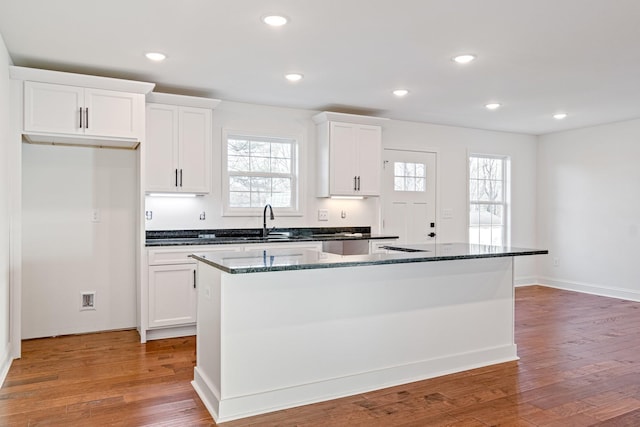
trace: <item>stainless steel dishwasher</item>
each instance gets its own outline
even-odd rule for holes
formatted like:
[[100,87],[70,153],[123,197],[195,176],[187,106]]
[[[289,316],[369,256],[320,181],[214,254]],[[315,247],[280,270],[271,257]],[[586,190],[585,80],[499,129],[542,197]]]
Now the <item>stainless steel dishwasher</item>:
[[322,250],[325,252],[341,255],[354,255],[369,254],[369,240],[363,239],[357,240],[340,240],[324,241],[322,244]]

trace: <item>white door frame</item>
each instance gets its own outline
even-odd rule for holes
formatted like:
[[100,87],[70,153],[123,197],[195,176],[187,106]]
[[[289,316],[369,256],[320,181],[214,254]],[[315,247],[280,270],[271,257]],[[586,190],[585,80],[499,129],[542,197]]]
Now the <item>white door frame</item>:
[[9,219],[10,223],[9,230],[10,257],[9,302],[9,355],[12,359],[21,358],[21,334],[22,292],[22,222],[21,218],[22,208],[22,141],[21,126],[23,118],[23,98],[22,93],[23,81],[10,79],[10,137],[8,143],[9,208]]

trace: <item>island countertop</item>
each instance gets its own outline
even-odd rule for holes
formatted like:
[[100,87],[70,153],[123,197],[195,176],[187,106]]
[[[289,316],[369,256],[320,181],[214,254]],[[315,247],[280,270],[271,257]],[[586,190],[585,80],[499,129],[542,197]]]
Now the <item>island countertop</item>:
[[271,249],[240,252],[199,252],[189,256],[195,259],[230,274],[239,274],[275,271],[301,270],[391,264],[428,262],[469,259],[507,257],[548,254],[547,250],[497,246],[480,245],[461,243],[447,243],[446,244],[392,245],[388,246],[390,253],[380,253],[364,255],[339,255],[309,250],[283,249]]

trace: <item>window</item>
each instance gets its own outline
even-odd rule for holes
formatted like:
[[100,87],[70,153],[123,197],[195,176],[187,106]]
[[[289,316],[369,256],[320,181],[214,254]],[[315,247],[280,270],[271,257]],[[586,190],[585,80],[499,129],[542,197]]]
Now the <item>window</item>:
[[224,174],[225,202],[225,214],[236,215],[253,215],[260,212],[266,204],[271,204],[274,209],[279,208],[280,213],[293,213],[298,212],[297,140],[289,138],[266,137],[237,134],[226,134],[226,174]]
[[394,162],[394,191],[401,191],[426,192],[426,164],[421,163]]
[[482,155],[470,155],[469,160],[469,243],[491,245],[508,245],[508,220],[508,158],[502,157]]

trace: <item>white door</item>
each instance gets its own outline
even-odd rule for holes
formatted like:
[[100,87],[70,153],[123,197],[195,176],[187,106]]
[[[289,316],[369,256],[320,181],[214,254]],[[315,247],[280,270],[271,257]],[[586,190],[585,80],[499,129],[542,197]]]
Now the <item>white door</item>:
[[177,326],[196,322],[197,303],[196,276],[196,266],[192,264],[183,264],[181,265],[162,265],[149,267],[149,327],[156,327]]
[[179,174],[179,186],[181,191],[196,193],[209,193],[210,189],[211,150],[212,140],[211,121],[212,115],[211,110],[202,108],[180,107],[179,114],[179,142],[179,163],[180,167]]
[[399,235],[398,243],[436,243],[436,154],[427,152],[385,149],[383,153],[383,160],[384,168],[383,172],[382,217],[383,233],[389,235]]
[[352,195],[356,193],[357,185],[357,126],[352,124],[337,122],[330,122],[330,164],[331,168],[330,173],[330,195]]
[[169,192],[177,191],[178,187],[178,107],[161,104],[148,104],[146,108],[146,138],[143,142],[146,153],[146,191]]
[[381,158],[381,126],[370,126],[360,125],[358,128],[358,167],[357,186],[358,190],[356,194],[366,196],[376,196],[380,194],[380,186],[381,174],[380,170]]
[[139,110],[139,106],[143,99],[142,95],[123,92],[97,89],[85,89],[84,96],[84,101],[86,109],[86,121],[84,124],[86,134],[99,136],[136,138],[142,134],[142,129],[137,128],[143,123],[136,117]]
[[24,126],[26,131],[77,134],[84,134],[84,129],[80,127],[82,113],[80,109],[84,106],[84,89],[79,87],[35,82],[25,82],[24,88],[25,92],[24,97],[25,106],[24,111]]

